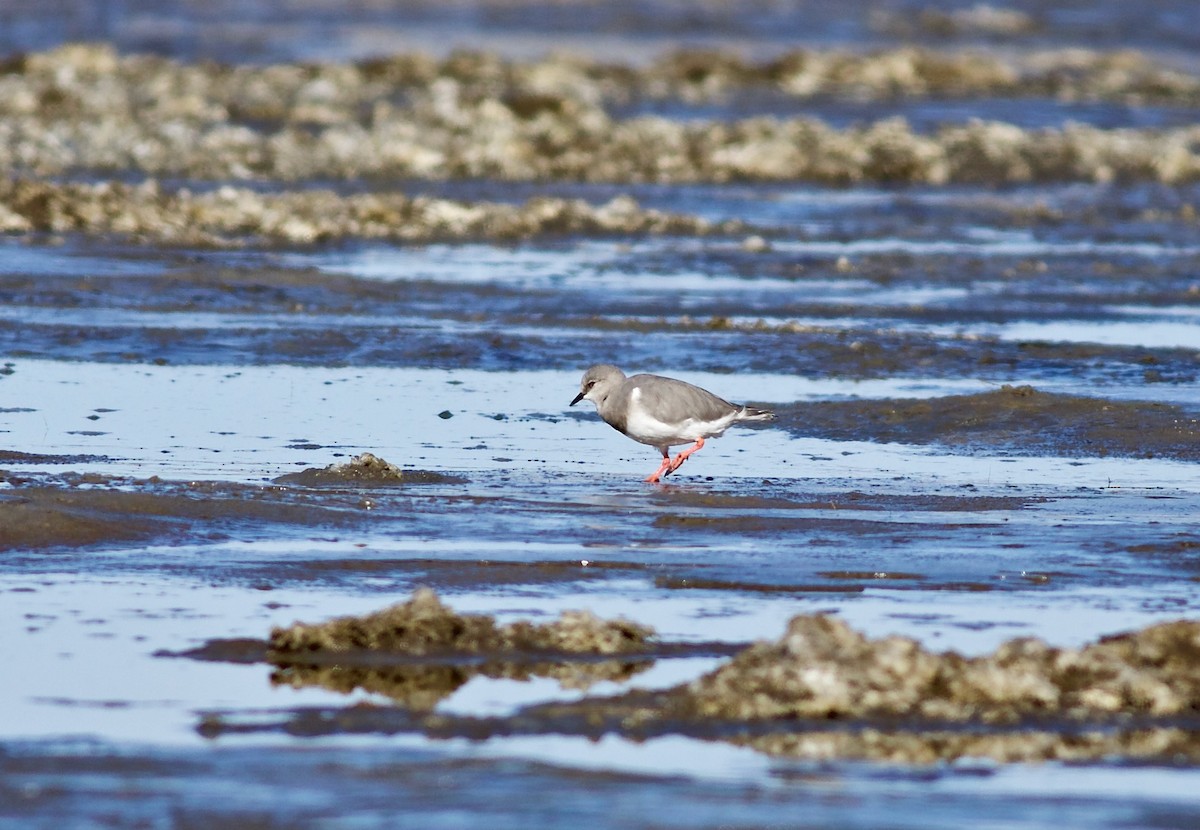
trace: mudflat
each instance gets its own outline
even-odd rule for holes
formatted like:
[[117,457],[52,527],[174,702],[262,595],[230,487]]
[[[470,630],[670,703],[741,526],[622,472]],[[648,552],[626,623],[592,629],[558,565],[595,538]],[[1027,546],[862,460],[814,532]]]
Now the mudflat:
[[[36,9],[0,33],[0,603],[7,665],[0,691],[0,820],[35,826],[148,825],[602,827],[837,826],[956,827],[985,818],[1006,826],[1191,826],[1200,818],[1197,625],[1200,620],[1200,291],[1197,18],[1193,3],[977,6],[848,2],[826,6],[656,2],[361,5],[250,3],[228,11],[245,37],[195,4],[66,20],[94,41],[67,44],[62,20]],[[568,405],[583,367],[599,361],[680,378],[779,415],[711,441],[662,487],[641,482],[657,456]]]

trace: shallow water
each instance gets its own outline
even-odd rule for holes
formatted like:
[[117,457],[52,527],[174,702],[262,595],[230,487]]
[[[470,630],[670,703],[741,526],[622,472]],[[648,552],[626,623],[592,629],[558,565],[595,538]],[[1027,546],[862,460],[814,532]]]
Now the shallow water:
[[[1200,821],[1200,771],[1178,758],[1018,765],[968,758],[934,764],[788,759],[737,744],[738,733],[637,735],[539,726],[529,707],[684,684],[721,665],[736,646],[779,636],[796,613],[830,612],[872,637],[901,633],[932,649],[979,656],[1026,635],[1066,648],[1158,622],[1200,616],[1200,386],[1200,256],[1194,211],[1200,188],[1140,182],[826,189],[803,184],[626,185],[455,180],[298,184],[514,203],[549,194],[600,203],[628,194],[646,208],[746,224],[739,234],[574,237],[405,245],[348,239],[326,245],[195,249],[80,234],[15,234],[0,240],[0,646],[9,666],[0,689],[0,826],[83,826],[192,822],[328,827],[392,826],[401,814],[426,827],[898,826],[1190,826]],[[783,51],[795,38],[862,49],[908,42],[1001,50],[1070,45],[1147,47],[1176,66],[1189,67],[1192,4],[1161,4],[1128,26],[1128,6],[1103,2],[1075,11],[1017,2],[1037,25],[1024,37],[947,28],[907,3],[821,11],[798,24],[772,3],[758,17],[689,4],[414,6],[383,21],[372,9],[308,3],[284,21],[274,7],[252,3],[229,13],[254,18],[242,35],[186,1],[157,8],[109,34],[121,47],[230,60],[360,57],[445,32],[431,52],[469,44],[526,56],[604,30],[589,46],[612,60],[646,61],[682,41]],[[378,610],[430,585],[454,610],[542,622],[579,607],[653,626],[663,642],[709,648],[665,655],[590,687],[478,675],[445,694],[436,714],[499,725],[471,740],[428,727],[364,726],[360,717],[404,708],[384,693],[277,684],[263,659],[199,659],[189,650],[242,638],[261,644],[274,627]],[[736,429],[710,442],[660,488],[642,483],[659,456],[602,424],[589,404],[569,408],[584,366],[602,360],[684,378],[732,399],[779,410],[776,424]],[[920,131],[975,116],[1037,128],[1081,120],[1106,129],[1191,124],[1193,109],[1127,101],[831,99],[803,105],[835,126],[903,115]],[[400,485],[310,487],[274,482],[280,475],[345,461],[368,451],[415,475]],[[794,115],[798,105],[769,98],[632,104],[678,119]],[[16,28],[0,25],[0,51],[55,44],[74,29],[39,9]],[[254,181],[265,192],[295,183]],[[932,3],[947,14],[972,4]],[[897,35],[905,19],[927,28]]]
[[[970,288],[923,284],[882,289],[869,281],[825,278],[795,290],[685,265],[680,285],[605,266],[622,249],[588,243],[542,250],[434,247],[379,255],[274,253],[265,279],[310,265],[363,280],[297,311],[255,310],[252,296],[219,313],[171,298],[200,284],[171,265],[127,271],[116,261],[99,280],[132,279],[118,296],[86,290],[91,309],[16,303],[4,315],[34,356],[15,356],[1,381],[5,445],[45,456],[86,456],[63,465],[14,459],[2,497],[70,470],[94,476],[75,488],[170,493],[209,502],[208,519],[168,507],[139,543],[100,533],[85,547],[8,552],[0,568],[10,660],[37,670],[17,672],[0,697],[6,768],[30,816],[76,818],[92,812],[57,794],[92,791],[86,757],[133,756],[180,786],[165,802],[198,815],[215,815],[193,793],[238,776],[256,776],[261,798],[238,797],[215,814],[259,813],[295,788],[255,771],[267,756],[303,775],[309,743],[376,771],[400,765],[422,780],[442,768],[461,789],[489,780],[501,802],[555,779],[566,795],[540,820],[551,824],[567,814],[620,824],[637,811],[602,817],[591,790],[609,780],[626,796],[675,799],[690,820],[758,820],[760,799],[792,806],[827,801],[804,821],[896,819],[893,826],[929,825],[924,800],[938,792],[941,821],[952,825],[965,810],[994,809],[1007,825],[1035,826],[1064,808],[1100,823],[1169,821],[1198,808],[1191,770],[1053,767],[1037,771],[968,765],[922,772],[854,763],[811,766],[691,738],[658,738],[643,744],[551,736],[427,742],[415,736],[289,737],[269,725],[305,708],[387,703],[377,695],[271,686],[266,668],[154,656],[229,637],[261,638],[271,626],[377,609],[431,583],[458,609],[536,620],[579,606],[648,623],[670,640],[744,642],[776,636],[797,612],[830,611],[872,635],[902,633],[938,648],[980,654],[1019,634],[1073,647],[1110,633],[1200,612],[1200,581],[1192,547],[1200,481],[1190,460],[1011,454],[1006,446],[964,453],[944,447],[875,443],[866,424],[858,440],[828,440],[781,429],[743,430],[712,442],[663,489],[641,484],[656,455],[568,406],[582,362],[650,334],[655,368],[680,353],[702,363],[720,338],[722,355],[753,354],[754,331],[673,332],[674,324],[624,314],[632,295],[669,298],[677,291],[734,309],[770,294],[838,305],[857,294],[878,316],[823,320],[824,329],[870,339],[890,309],[940,302],[967,310],[961,323],[910,321],[912,336],[982,345],[1022,325],[970,320],[980,295]],[[685,377],[736,399],[778,406],[807,401],[931,400],[992,390],[996,383],[936,361],[895,373],[849,380],[842,372],[688,371]],[[406,467],[461,473],[466,483],[303,495],[311,518],[230,509],[283,472],[333,463],[367,449]],[[519,314],[527,302],[540,310],[502,328],[507,341],[575,342],[579,357],[552,356],[540,370],[485,349],[453,369],[385,355],[347,361],[320,340],[329,333],[374,330],[400,340],[426,330],[447,343],[500,331],[494,315]],[[1155,324],[1139,330],[1128,320],[1147,311],[1082,295],[1036,331],[1051,343],[1095,342],[1080,332],[1123,330],[1130,344],[1166,363],[1197,322],[1186,305],[1151,310]],[[1114,365],[1093,354],[1046,369],[1034,364],[1004,378],[1048,390],[1197,406],[1194,384],[1090,383]],[[583,696],[550,680],[522,682],[477,678],[439,704],[445,714],[503,717],[531,704]],[[425,292],[425,316],[394,316],[387,305],[350,308],[341,297],[406,273]],[[624,684],[599,684],[588,695],[665,686],[695,678],[720,662],[716,657],[666,659]],[[336,813],[347,769],[334,768],[303,798],[305,821]],[[272,332],[316,337],[279,361],[236,345]],[[130,337],[163,365],[76,350],[95,348],[102,338]],[[255,729],[245,736],[201,737],[211,713]],[[615,305],[612,328],[574,322],[582,303],[592,321]],[[69,281],[76,261],[53,249],[48,257]],[[529,813],[508,808],[495,821],[516,826]],[[449,806],[426,803],[421,813],[436,823]],[[1068,317],[1079,307],[1095,317],[1083,330]],[[359,783],[367,800],[384,799],[379,783]],[[109,772],[104,791],[132,773]],[[462,317],[462,291],[475,299]]]

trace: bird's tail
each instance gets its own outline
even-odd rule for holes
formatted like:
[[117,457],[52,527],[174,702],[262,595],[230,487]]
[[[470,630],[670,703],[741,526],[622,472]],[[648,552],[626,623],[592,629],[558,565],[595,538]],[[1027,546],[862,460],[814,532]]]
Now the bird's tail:
[[741,411],[738,415],[737,420],[767,421],[774,420],[776,416],[772,411],[762,409],[748,406],[743,406]]

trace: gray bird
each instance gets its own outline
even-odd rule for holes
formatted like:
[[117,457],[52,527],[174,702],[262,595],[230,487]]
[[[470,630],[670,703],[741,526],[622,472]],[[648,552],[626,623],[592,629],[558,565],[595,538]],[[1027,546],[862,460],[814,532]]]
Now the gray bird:
[[[584,372],[578,395],[571,402],[571,407],[583,399],[594,401],[601,419],[630,438],[658,449],[663,457],[660,467],[645,480],[654,483],[678,469],[688,457],[703,447],[705,438],[720,436],[731,425],[740,421],[766,421],[775,418],[773,412],[731,403],[701,388],[679,380],[650,374],[639,374],[627,378],[617,366],[597,363]],[[671,459],[669,447],[689,443],[694,444]]]

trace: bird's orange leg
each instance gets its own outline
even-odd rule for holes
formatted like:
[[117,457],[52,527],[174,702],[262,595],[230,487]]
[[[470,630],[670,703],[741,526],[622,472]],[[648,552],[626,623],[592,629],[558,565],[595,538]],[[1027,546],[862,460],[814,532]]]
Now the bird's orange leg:
[[668,454],[664,452],[663,462],[655,472],[645,479],[646,482],[653,483],[659,483],[661,477],[671,464],[671,460]]
[[704,439],[701,437],[697,439],[695,444],[686,450],[680,452],[671,462],[666,474],[672,473],[680,467],[687,458],[695,452],[704,447]]

